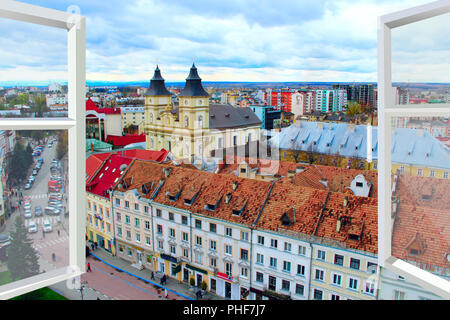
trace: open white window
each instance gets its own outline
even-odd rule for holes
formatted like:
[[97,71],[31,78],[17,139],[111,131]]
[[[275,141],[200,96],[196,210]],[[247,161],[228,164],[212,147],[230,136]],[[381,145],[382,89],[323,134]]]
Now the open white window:
[[[45,273],[42,268],[39,274],[17,280],[0,286],[0,299],[6,299],[66,280],[79,276],[85,271],[85,187],[84,183],[85,171],[85,51],[85,18],[77,14],[59,11],[8,0],[1,0],[0,5],[0,18],[12,19],[21,22],[62,29],[67,31],[68,63],[68,106],[67,117],[52,118],[48,117],[38,118],[0,118],[0,130],[58,130],[67,132],[68,153],[66,168],[67,177],[64,191],[68,194],[70,189],[70,199],[66,205],[68,225],[68,259],[64,266],[59,266],[56,262],[53,268],[45,267]],[[50,220],[55,217],[49,216]],[[39,34],[34,35],[38,38]]]
[[[447,158],[448,150],[434,137],[439,135],[439,119],[447,119],[450,115],[450,103],[407,104],[396,96],[392,84],[392,54],[391,33],[392,29],[450,13],[450,1],[442,0],[379,17],[378,28],[378,132],[379,151],[378,172],[379,185],[378,204],[379,264],[412,282],[446,299],[450,299],[450,272],[450,209],[448,205],[449,192],[445,186],[448,182]],[[401,124],[404,120],[412,125]],[[421,46],[416,46],[419,51]]]

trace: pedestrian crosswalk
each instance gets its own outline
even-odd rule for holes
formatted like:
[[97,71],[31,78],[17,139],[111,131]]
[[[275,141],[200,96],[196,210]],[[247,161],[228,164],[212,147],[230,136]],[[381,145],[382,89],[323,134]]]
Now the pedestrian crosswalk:
[[34,195],[30,195],[28,196],[32,199],[41,199],[46,198],[49,196],[46,194],[32,194]]
[[25,220],[25,226],[28,227],[32,221],[37,222],[35,223],[39,226],[42,226],[44,221],[44,220],[48,219],[52,225],[58,224],[63,219],[59,216],[44,216],[42,217],[37,217]]
[[42,249],[47,247],[51,247],[59,244],[66,243],[68,244],[69,238],[68,236],[62,236],[61,234],[61,236],[55,239],[53,239],[43,240],[43,241],[38,243],[38,244],[35,243],[31,246],[35,249]]

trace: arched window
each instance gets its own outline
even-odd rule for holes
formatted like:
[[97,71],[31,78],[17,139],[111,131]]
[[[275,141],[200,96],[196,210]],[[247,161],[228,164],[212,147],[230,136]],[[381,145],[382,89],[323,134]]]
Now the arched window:
[[189,118],[186,114],[185,119],[185,127],[189,127]]
[[154,141],[152,137],[150,140],[150,148],[153,149],[154,147]]
[[203,119],[202,115],[199,115],[198,118],[199,128],[203,128]]
[[150,113],[149,118],[149,122],[152,123],[153,123],[153,115],[154,114]]

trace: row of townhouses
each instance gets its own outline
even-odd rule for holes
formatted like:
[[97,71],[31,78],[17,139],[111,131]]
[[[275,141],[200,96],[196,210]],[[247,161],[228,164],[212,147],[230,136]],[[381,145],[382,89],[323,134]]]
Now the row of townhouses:
[[88,159],[87,196],[87,238],[105,249],[129,262],[138,269],[146,268],[163,273],[179,280],[199,286],[204,282],[208,291],[230,299],[376,299],[378,282],[377,249],[377,199],[293,184],[290,180],[266,181],[242,178],[228,174],[216,174],[179,166],[129,158],[118,154],[91,155],[97,159]]

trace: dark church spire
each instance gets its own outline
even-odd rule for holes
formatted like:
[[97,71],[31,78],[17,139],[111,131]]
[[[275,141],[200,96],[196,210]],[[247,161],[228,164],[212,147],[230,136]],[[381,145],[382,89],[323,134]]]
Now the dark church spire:
[[180,92],[180,96],[191,97],[206,97],[210,95],[204,90],[204,89],[201,82],[201,78],[199,76],[196,68],[194,63],[193,63],[188,76],[186,79],[186,83],[184,89]]
[[165,85],[165,81],[161,74],[160,70],[158,65],[157,65],[152,79],[150,81],[150,86],[148,90],[146,91],[145,95],[150,96],[172,96],[172,93],[166,89]]

